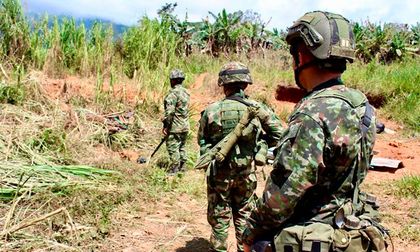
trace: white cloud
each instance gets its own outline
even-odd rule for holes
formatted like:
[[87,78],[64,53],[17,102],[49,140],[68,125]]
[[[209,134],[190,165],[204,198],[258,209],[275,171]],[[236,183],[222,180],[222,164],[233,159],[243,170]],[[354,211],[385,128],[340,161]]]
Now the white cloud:
[[238,0],[234,1],[218,0],[191,0],[157,1],[109,0],[74,0],[70,1],[58,0],[30,0],[25,2],[26,7],[30,10],[43,11],[48,11],[57,14],[63,13],[83,17],[99,17],[109,19],[113,21],[129,25],[134,23],[144,15],[155,17],[158,9],[167,2],[177,2],[176,14],[183,20],[187,11],[189,21],[198,21],[208,16],[208,10],[218,14],[224,7],[229,12],[240,10],[244,11],[250,9],[261,14],[264,21],[268,21],[271,17],[270,27],[275,27],[283,29],[289,26],[298,18],[306,12],[316,10],[324,10],[339,13],[351,20],[360,22],[368,19],[373,22],[396,22],[414,24],[419,21],[420,5],[414,3],[417,1],[403,0],[390,0],[386,1],[380,0],[320,0],[316,1],[306,0]]

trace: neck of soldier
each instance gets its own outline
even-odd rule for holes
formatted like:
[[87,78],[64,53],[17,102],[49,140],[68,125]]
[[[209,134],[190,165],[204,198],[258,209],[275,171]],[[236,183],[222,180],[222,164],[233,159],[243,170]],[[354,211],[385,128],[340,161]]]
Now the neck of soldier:
[[326,69],[320,69],[317,65],[310,67],[303,70],[300,75],[300,82],[307,92],[309,92],[319,85],[327,81],[335,78],[339,78],[341,77],[341,73],[336,72],[332,72]]
[[181,84],[182,83],[178,83],[172,84],[171,82],[171,88],[175,88],[177,86]]
[[224,87],[224,93],[226,97],[230,96],[236,93],[239,93],[244,94],[244,93],[243,89],[235,87]]
[[170,80],[171,88],[173,88],[178,85],[182,84],[182,82],[180,82],[174,79],[172,79]]

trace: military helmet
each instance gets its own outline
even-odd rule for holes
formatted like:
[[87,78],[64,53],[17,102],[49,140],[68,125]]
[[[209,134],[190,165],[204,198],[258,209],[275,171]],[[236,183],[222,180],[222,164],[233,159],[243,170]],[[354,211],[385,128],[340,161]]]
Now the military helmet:
[[170,79],[185,79],[185,75],[184,74],[181,70],[177,69],[173,69],[170,73]]
[[252,84],[252,79],[248,67],[242,63],[238,62],[229,62],[222,67],[219,73],[218,84],[220,86],[227,85],[240,82],[241,83],[245,83]]
[[347,19],[340,15],[327,12],[317,11],[309,12],[294,22],[292,26],[288,28],[288,33],[286,37],[286,40],[289,45],[296,43],[297,39],[302,39],[305,44],[314,57],[321,60],[332,58],[341,58],[346,59],[352,63],[355,58],[355,40],[351,25]]

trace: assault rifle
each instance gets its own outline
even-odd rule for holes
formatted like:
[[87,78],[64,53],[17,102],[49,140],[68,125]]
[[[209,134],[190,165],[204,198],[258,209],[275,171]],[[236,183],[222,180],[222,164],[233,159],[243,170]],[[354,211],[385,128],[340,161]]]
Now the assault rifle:
[[[145,159],[147,158],[141,156],[137,158],[137,163],[143,164],[144,163],[148,164],[148,163],[150,160],[154,155],[160,148],[165,141],[166,141],[169,136],[169,130],[172,125],[170,122],[169,127],[165,127],[167,128],[167,134],[163,137],[162,138],[160,142],[154,150],[150,156],[149,159]],[[164,128],[166,124],[164,122]]]
[[151,158],[153,157],[155,153],[159,150],[163,143],[167,140],[169,133],[161,139],[161,141],[154,150],[150,157]]

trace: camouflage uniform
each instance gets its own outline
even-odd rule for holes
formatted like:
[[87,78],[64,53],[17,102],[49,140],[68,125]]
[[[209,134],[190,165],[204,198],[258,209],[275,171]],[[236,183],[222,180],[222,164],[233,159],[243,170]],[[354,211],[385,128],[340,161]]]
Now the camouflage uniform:
[[[315,230],[313,237],[312,250],[305,250],[301,247],[306,245],[289,243],[282,240],[282,235],[287,228],[306,227],[313,223],[327,224],[331,228],[335,225],[336,215],[343,206],[350,202],[352,214],[364,212],[365,202],[361,202],[358,187],[365,177],[375,141],[375,116],[365,96],[359,91],[345,87],[340,79],[334,78],[326,82],[319,84],[298,103],[289,118],[288,128],[284,133],[275,152],[274,168],[270,175],[263,193],[263,197],[251,214],[243,238],[247,244],[278,234],[276,242],[276,251],[330,251],[330,247],[324,248],[314,243],[320,241]],[[289,29],[288,42],[295,32],[300,36],[309,36],[302,26],[295,27],[306,21],[304,25],[320,23],[317,18],[326,14],[319,12],[304,15],[296,25]],[[344,36],[349,36],[350,29],[341,23],[337,32],[346,31]],[[329,24],[343,21],[334,19],[326,24],[329,30]],[[341,53],[334,50],[338,58]],[[347,55],[341,57],[348,59]]]
[[[226,241],[228,234],[228,230],[230,221],[233,217],[238,246],[238,251],[243,251],[241,238],[245,223],[251,209],[255,206],[256,198],[255,191],[257,182],[253,162],[257,144],[257,139],[260,137],[263,130],[271,136],[267,139],[270,146],[275,145],[281,134],[282,127],[280,122],[276,115],[269,109],[265,106],[247,98],[242,90],[226,98],[210,105],[202,112],[198,134],[198,142],[200,146],[200,153],[204,154],[226,136],[236,126],[247,107],[245,104],[234,99],[239,99],[253,106],[263,106],[270,116],[264,121],[253,119],[248,128],[248,133],[242,136],[222,164],[214,167],[211,173],[207,178],[208,210],[208,221],[212,228],[212,232],[210,240],[213,251],[227,251],[227,246]],[[236,77],[240,81],[246,80],[249,84],[251,81],[249,73],[238,73],[230,76],[232,81]],[[219,79],[219,84],[225,84],[228,82],[223,78],[230,78],[222,75]],[[239,63],[230,63],[232,66],[237,68]],[[240,67],[247,68],[241,64]],[[226,69],[228,64],[223,68]]]
[[[346,87],[337,80],[334,80],[308,95],[297,105],[288,122],[288,128],[280,140],[280,144],[276,150],[276,157],[273,164],[274,168],[268,180],[263,194],[263,198],[258,207],[252,214],[248,224],[251,231],[246,239],[251,240],[293,223],[314,221],[331,222],[335,211],[346,202],[352,191],[352,178],[350,171],[354,170],[358,164],[358,155],[361,151],[360,114],[345,101],[333,96],[322,96],[323,93],[335,92],[360,96],[362,101],[366,101],[364,95],[357,91]],[[374,117],[369,129],[367,144],[368,156],[372,152],[375,134]],[[336,189],[331,195],[326,194],[333,189]]]
[[[187,160],[187,156],[185,148],[188,133],[190,128],[189,121],[189,110],[188,108],[190,96],[187,90],[183,87],[181,83],[174,85],[164,99],[164,108],[165,112],[163,121],[164,127],[168,129],[168,134],[166,142],[167,150],[171,160],[171,171],[174,172],[178,171]],[[173,70],[170,75],[170,79],[180,79],[180,83],[185,78],[183,73],[179,70]]]

